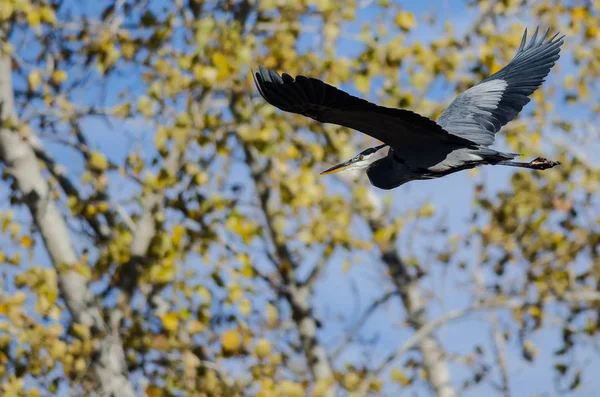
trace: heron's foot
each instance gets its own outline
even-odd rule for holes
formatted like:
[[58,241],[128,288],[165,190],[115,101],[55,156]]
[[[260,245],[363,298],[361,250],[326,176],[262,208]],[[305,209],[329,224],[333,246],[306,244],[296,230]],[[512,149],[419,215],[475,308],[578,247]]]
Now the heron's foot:
[[535,169],[542,170],[552,168],[561,164],[559,161],[551,161],[545,158],[539,157],[528,163]]

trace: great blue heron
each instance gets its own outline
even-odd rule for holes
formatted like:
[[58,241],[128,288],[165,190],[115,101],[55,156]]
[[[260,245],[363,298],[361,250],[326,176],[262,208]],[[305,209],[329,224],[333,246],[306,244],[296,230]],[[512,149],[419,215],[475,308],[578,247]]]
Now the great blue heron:
[[338,124],[367,134],[385,143],[365,150],[350,160],[327,169],[322,175],[351,169],[366,169],[370,182],[381,189],[392,189],[409,181],[438,178],[459,171],[487,164],[520,167],[540,170],[554,167],[561,163],[538,157],[528,163],[512,161],[518,154],[500,152],[489,148],[500,128],[516,117],[525,105],[530,101],[529,97],[543,82],[558,59],[564,36],[558,37],[558,33],[549,38],[549,29],[539,40],[537,28],[528,44],[526,28],[520,46],[511,62],[502,69],[459,95],[439,117],[436,122],[408,110],[383,107],[356,97],[314,78],[298,76],[294,79],[285,73],[281,76],[273,71],[260,67],[258,72],[252,72],[255,83],[262,97],[271,104],[282,110],[303,115],[324,123]]

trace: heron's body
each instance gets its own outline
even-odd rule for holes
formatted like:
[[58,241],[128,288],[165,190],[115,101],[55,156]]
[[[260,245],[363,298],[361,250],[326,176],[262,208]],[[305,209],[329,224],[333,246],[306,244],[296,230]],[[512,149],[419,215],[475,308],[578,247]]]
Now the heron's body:
[[537,29],[530,42],[526,43],[526,30],[516,55],[506,67],[456,97],[435,122],[408,110],[382,107],[351,95],[317,79],[298,76],[294,79],[285,73],[281,76],[273,71],[261,68],[253,77],[261,95],[271,104],[283,110],[304,115],[321,122],[341,125],[360,131],[382,141],[384,145],[368,149],[350,160],[329,169],[325,173],[355,168],[366,168],[368,177],[373,185],[383,189],[392,189],[409,181],[438,178],[462,170],[488,164],[493,165],[497,164],[537,169],[551,168],[559,163],[539,158],[529,163],[520,163],[512,161],[518,154],[504,153],[489,148],[500,128],[516,117],[529,100],[529,96],[541,85],[559,56],[562,37],[548,38],[548,32],[537,41]]

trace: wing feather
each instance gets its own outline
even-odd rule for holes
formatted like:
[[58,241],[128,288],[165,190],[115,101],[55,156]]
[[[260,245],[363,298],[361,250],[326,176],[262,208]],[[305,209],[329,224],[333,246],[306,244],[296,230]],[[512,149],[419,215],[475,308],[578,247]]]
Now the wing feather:
[[369,135],[403,152],[410,152],[415,155],[431,149],[430,142],[440,142],[463,146],[473,146],[472,141],[450,134],[434,121],[408,110],[383,107],[351,95],[318,79],[301,76],[294,78],[285,73],[281,76],[274,71],[266,69],[261,66],[258,72],[253,72],[254,81],[262,97],[269,103],[284,111],[300,114],[321,122],[335,124],[351,128]]
[[559,36],[559,32],[549,38],[549,30],[538,40],[539,27],[534,33],[529,42],[527,42],[527,29],[524,33],[519,48],[509,64],[499,71],[457,96],[447,109],[437,118],[437,123],[450,133],[460,136],[482,145],[489,146],[494,142],[495,134],[505,125],[516,117],[523,108],[530,100],[529,96],[539,88],[560,56],[560,51],[564,36]]

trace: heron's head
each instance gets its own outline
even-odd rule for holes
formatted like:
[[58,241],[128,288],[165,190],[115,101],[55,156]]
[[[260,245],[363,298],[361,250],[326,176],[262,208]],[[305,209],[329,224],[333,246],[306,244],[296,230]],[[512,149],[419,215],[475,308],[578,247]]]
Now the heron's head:
[[348,161],[336,165],[322,172],[321,175],[330,174],[353,169],[365,169],[375,162],[387,156],[388,151],[383,149],[389,147],[386,144],[370,148],[369,148],[360,153]]

